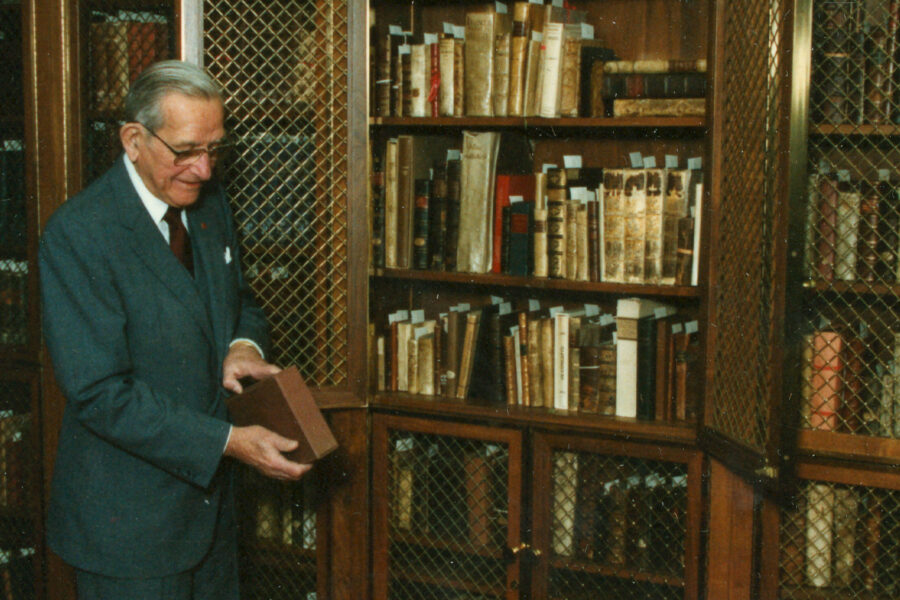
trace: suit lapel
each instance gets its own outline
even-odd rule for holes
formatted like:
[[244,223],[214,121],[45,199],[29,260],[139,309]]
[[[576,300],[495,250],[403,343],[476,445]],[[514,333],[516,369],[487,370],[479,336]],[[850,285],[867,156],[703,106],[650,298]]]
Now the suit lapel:
[[226,312],[224,304],[225,296],[222,292],[225,286],[225,247],[222,242],[218,216],[215,212],[213,198],[204,198],[197,207],[188,211],[188,216],[192,245],[195,256],[195,263],[198,267],[196,276],[205,278],[204,284],[209,305],[209,311],[217,348],[224,348],[228,342],[225,338],[224,324]]
[[131,232],[127,241],[136,255],[148,268],[183,305],[211,343],[215,342],[208,312],[194,280],[174,256],[134,189],[123,163],[119,162],[119,166],[114,171],[113,185],[117,195],[124,200],[115,205],[119,208],[120,224]]

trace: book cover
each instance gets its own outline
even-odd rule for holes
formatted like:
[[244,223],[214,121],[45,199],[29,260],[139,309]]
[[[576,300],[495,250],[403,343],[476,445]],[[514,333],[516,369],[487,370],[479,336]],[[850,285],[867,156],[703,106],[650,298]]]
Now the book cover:
[[608,169],[604,172],[600,207],[603,232],[602,256],[601,265],[602,280],[608,282],[625,283],[625,247],[626,225],[626,206],[624,194],[624,185],[625,169]]
[[842,380],[843,362],[842,358],[843,340],[840,334],[834,331],[817,331],[813,338],[812,382],[811,386],[813,391],[811,399],[809,426],[813,429],[832,431],[836,429],[842,391]]
[[494,65],[492,91],[492,107],[493,115],[498,117],[507,116],[510,91],[510,79],[512,40],[512,22],[509,14],[497,14],[494,35]]
[[533,202],[520,201],[510,204],[509,253],[508,273],[517,276],[529,276],[532,272],[532,259],[534,252],[532,248],[533,211],[534,207]]
[[502,232],[503,228],[502,213],[504,207],[510,206],[510,197],[519,197],[526,203],[533,204],[534,198],[534,174],[496,174],[493,213],[493,232],[491,273],[501,273],[501,249],[503,245]]
[[580,24],[566,24],[560,64],[560,74],[559,79],[560,91],[559,112],[562,117],[578,117],[580,113],[581,87],[581,71],[582,29]]
[[510,116],[524,116],[524,89],[526,78],[526,73],[528,46],[531,30],[531,15],[530,2],[524,1],[516,1],[513,6],[513,14],[510,59],[509,90],[507,112]]
[[298,440],[298,446],[294,451],[284,454],[291,460],[302,463],[312,463],[337,449],[338,444],[297,368],[290,366],[274,376],[266,378],[246,388],[242,393],[227,398],[226,403],[233,423],[238,426],[260,425],[285,437]]
[[623,173],[623,185],[622,200],[624,207],[624,266],[624,283],[645,283],[646,214],[646,169],[625,169]]
[[539,104],[538,116],[546,118],[560,117],[561,83],[561,75],[563,55],[565,40],[565,24],[560,22],[547,22],[544,27],[542,48],[543,56],[541,83],[541,92]]
[[485,273],[490,272],[493,254],[492,241],[492,222],[496,163],[500,140],[500,132],[485,132],[463,131],[462,170],[460,180],[460,215],[456,267],[459,272]]
[[[640,320],[652,322],[657,311],[674,312],[673,308],[653,300],[638,298],[622,298],[617,301],[616,314],[617,341],[616,374],[616,416],[638,418],[638,410],[641,376],[644,371],[655,373],[655,369],[641,368],[641,358],[639,338],[641,329]],[[653,387],[654,394],[653,405],[655,409],[655,376]],[[655,339],[651,352],[655,357]],[[653,329],[655,333],[655,323]]]
[[548,266],[547,273],[549,277],[558,278],[565,278],[567,271],[566,261],[567,257],[567,229],[566,225],[567,205],[567,182],[565,169],[553,168],[547,170],[547,260]]
[[835,249],[835,279],[850,281],[857,279],[858,249],[861,197],[859,192],[849,180],[841,180],[838,184],[836,223],[835,232],[836,236]]
[[663,193],[666,182],[666,170],[661,168],[646,168],[645,209],[645,234],[643,283],[658,284],[662,281],[664,239],[664,212],[666,207]]
[[493,94],[495,38],[497,22],[497,14],[492,11],[468,11],[466,15],[464,57],[464,97],[465,115],[470,116],[493,116]]
[[691,169],[669,169],[666,174],[662,231],[662,269],[659,282],[664,285],[686,285],[690,280],[684,276],[690,273],[689,261],[692,256],[693,228],[693,221],[683,224],[684,232],[681,232],[682,220],[690,217],[688,211],[688,192],[691,180]]
[[645,99],[616,99],[613,103],[613,117],[617,118],[628,117],[703,117],[706,113],[706,100],[702,98],[679,98]]

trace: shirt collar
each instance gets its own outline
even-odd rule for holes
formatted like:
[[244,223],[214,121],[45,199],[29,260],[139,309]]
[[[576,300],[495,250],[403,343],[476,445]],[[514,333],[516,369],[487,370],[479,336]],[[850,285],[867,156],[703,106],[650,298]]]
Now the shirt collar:
[[[130,160],[127,153],[123,153],[123,158],[128,175],[138,195],[154,222],[157,226],[161,223],[166,212],[169,207],[167,204],[153,194],[146,186]],[[181,219],[184,220],[184,215]]]

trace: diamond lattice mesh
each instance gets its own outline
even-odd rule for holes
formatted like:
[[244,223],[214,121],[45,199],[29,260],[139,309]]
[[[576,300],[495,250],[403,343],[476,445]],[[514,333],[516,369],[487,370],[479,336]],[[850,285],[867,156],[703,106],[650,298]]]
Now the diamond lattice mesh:
[[550,576],[550,598],[572,600],[595,597],[600,588],[612,598],[643,600],[683,597],[684,554],[686,531],[687,489],[687,467],[683,464],[580,452],[557,451],[553,454],[550,554],[552,568]]
[[173,57],[175,39],[171,2],[143,2],[134,10],[122,10],[123,3],[112,0],[94,0],[82,3],[86,30],[85,35],[85,103],[88,117],[85,130],[85,174],[87,183],[105,172],[122,151],[118,130],[123,116],[124,100],[130,85],[143,69],[155,62]]
[[316,590],[316,550],[317,500],[314,475],[310,474],[298,483],[284,483],[265,478],[249,468],[242,467],[239,478],[238,495],[241,540],[239,557],[242,598],[249,600],[299,600],[314,599]]
[[33,514],[32,510],[35,500],[30,478],[35,471],[29,444],[31,420],[30,416],[31,398],[30,386],[25,383],[6,380],[0,382],[0,583],[7,597],[24,600],[35,597],[36,561]]
[[900,307],[897,303],[900,279],[900,204],[896,166],[900,160],[900,98],[897,94],[898,28],[900,4],[887,0],[814,2],[810,101],[809,154],[804,263],[808,289],[802,381],[802,427],[884,437],[900,437]]
[[773,224],[778,222],[783,205],[779,201],[776,163],[780,149],[776,126],[780,110],[780,97],[782,7],[778,0],[756,0],[728,3],[724,45],[723,122],[722,181],[718,212],[719,224],[718,239],[711,243],[719,252],[716,277],[712,283],[717,294],[715,374],[711,380],[711,409],[707,413],[709,426],[755,450],[764,451],[768,438],[766,423],[767,400],[770,396],[769,371],[773,294]]
[[229,131],[237,140],[237,152],[224,167],[224,179],[242,237],[243,261],[247,276],[266,312],[273,330],[274,363],[297,365],[313,386],[340,385],[347,382],[347,171],[347,3],[310,0],[207,2],[204,25],[204,62],[225,89]]
[[900,591],[900,491],[811,481],[804,481],[794,505],[782,512],[780,570],[780,598],[840,598],[844,600],[878,598],[897,598]]
[[396,431],[391,433],[389,451],[389,471],[390,599],[395,600],[432,600],[450,598],[505,599],[506,567],[504,556],[507,522],[509,453],[506,445],[458,438]]

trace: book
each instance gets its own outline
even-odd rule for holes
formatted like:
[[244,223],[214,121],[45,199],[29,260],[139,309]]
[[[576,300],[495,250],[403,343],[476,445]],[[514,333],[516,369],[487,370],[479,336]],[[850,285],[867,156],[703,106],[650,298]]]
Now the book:
[[441,34],[439,42],[439,63],[440,77],[439,100],[439,116],[463,116],[464,97],[463,92],[463,65],[464,45],[463,40],[457,38],[452,34]]
[[413,233],[412,260],[411,267],[415,269],[428,269],[430,261],[429,233],[430,225],[431,179],[415,179],[414,184]]
[[561,77],[563,54],[565,42],[565,24],[560,22],[547,22],[544,27],[542,48],[543,54],[540,99],[538,106],[538,116],[546,118],[560,117],[561,84]]
[[509,209],[510,220],[508,245],[509,249],[509,260],[506,272],[511,275],[520,276],[529,276],[533,270],[532,261],[534,253],[532,246],[533,213],[534,203],[522,200],[511,203]]
[[511,116],[524,116],[524,106],[527,58],[528,54],[528,43],[531,31],[531,3],[526,1],[518,1],[513,3],[513,10],[510,55],[509,88],[507,114]]
[[626,205],[624,195],[624,183],[625,171],[621,169],[608,169],[604,172],[601,196],[600,215],[602,226],[603,236],[601,262],[601,271],[602,281],[620,283],[625,283],[625,246],[626,224]]
[[472,374],[475,351],[475,347],[479,334],[481,312],[480,308],[466,312],[464,334],[459,363],[459,372],[457,378],[456,398],[464,400],[468,398],[470,381]]
[[846,487],[834,487],[833,548],[832,581],[833,585],[848,588],[856,577],[855,563],[857,535],[856,533],[859,521],[859,505],[857,493],[854,489]]
[[842,392],[842,376],[843,362],[841,356],[843,345],[843,340],[840,334],[834,331],[817,331],[813,338],[812,383],[812,394],[809,415],[809,427],[813,429],[833,431],[837,428],[837,418],[840,407],[840,399]]
[[653,99],[641,98],[643,99],[614,99],[613,104],[613,117],[617,118],[628,117],[701,117],[705,116],[706,106],[706,100],[702,98],[675,98]]
[[540,407],[544,406],[543,395],[543,373],[541,359],[541,333],[542,329],[541,320],[537,317],[536,313],[531,313],[528,318],[527,353],[528,372],[530,381],[528,406],[536,407]]
[[553,476],[552,504],[551,545],[553,555],[566,557],[574,555],[575,541],[575,506],[577,495],[578,469],[580,455],[573,452],[555,452],[553,459]]
[[560,410],[569,410],[569,354],[570,350],[569,343],[570,314],[561,311],[552,316],[553,353],[552,357],[553,379],[553,408]]
[[490,448],[487,446],[466,452],[464,460],[464,473],[468,531],[468,541],[475,546],[482,547],[491,543],[493,527],[493,511],[491,490],[492,484],[490,457],[486,455]]
[[464,57],[464,97],[465,115],[470,116],[493,116],[494,57],[498,15],[492,11],[468,11],[466,15]]
[[580,113],[581,87],[581,66],[582,32],[581,24],[567,24],[565,29],[560,66],[559,84],[560,88],[559,112],[562,117],[578,117]]
[[461,178],[462,162],[457,158],[450,159],[449,155],[446,163],[447,185],[446,205],[447,209],[447,225],[444,246],[444,265],[446,271],[457,271],[457,257],[460,219],[461,185]]
[[707,72],[707,59],[642,59],[640,60],[612,60],[604,63],[604,72],[608,74],[623,73],[662,73],[685,72]]
[[547,273],[549,277],[560,278],[566,278],[567,267],[566,263],[567,255],[566,223],[567,205],[566,199],[567,193],[567,182],[565,169],[557,168],[547,170],[547,229]]
[[806,488],[807,514],[805,534],[806,574],[806,582],[813,587],[825,587],[831,585],[832,575],[832,563],[834,511],[834,490],[831,485],[822,483],[818,484],[813,483]]
[[400,217],[398,179],[399,171],[399,141],[395,137],[387,140],[386,144],[384,164],[384,216],[385,228],[383,247],[385,258],[384,263],[386,268],[400,268],[398,253],[398,242],[397,237]]
[[373,115],[379,117],[388,117],[391,113],[391,41],[393,36],[389,34],[373,36],[374,47],[374,69]]
[[665,237],[664,223],[666,204],[664,196],[664,191],[667,181],[666,170],[661,168],[646,168],[645,209],[645,225],[643,283],[654,284],[662,284]]
[[624,240],[623,253],[624,283],[645,283],[646,214],[647,191],[646,186],[647,175],[646,170],[642,169],[624,169],[623,174],[623,184],[622,201],[624,205]]
[[384,170],[379,156],[373,157],[371,177],[372,216],[371,225],[371,264],[375,269],[385,268],[385,189]]
[[510,91],[510,82],[512,31],[512,22],[509,14],[497,14],[494,35],[494,61],[493,80],[491,93],[492,111],[493,115],[498,117],[507,116]]
[[[659,283],[664,285],[687,284],[690,279],[684,276],[690,273],[690,264],[693,254],[693,221],[689,214],[688,199],[688,192],[691,182],[691,169],[668,169],[666,175],[662,231],[662,267]],[[686,218],[690,221],[683,222]]]
[[429,251],[428,268],[437,271],[445,270],[446,252],[446,234],[448,226],[448,187],[446,161],[439,161],[434,164],[431,194],[429,201],[429,210],[428,247]]
[[815,263],[817,276],[824,281],[830,281],[834,279],[836,259],[837,235],[837,220],[839,200],[837,181],[829,176],[820,176],[818,180],[818,219],[815,240]]
[[422,117],[429,116],[427,97],[430,87],[431,66],[430,61],[430,50],[427,44],[410,44],[410,92],[411,100],[410,111],[407,116],[414,117]]
[[521,201],[532,204],[534,200],[534,174],[496,174],[493,212],[493,232],[491,273],[501,273],[501,251],[504,241],[502,236],[503,226],[502,216],[504,207],[510,207],[510,197],[519,197]]
[[599,92],[603,110],[601,116],[613,117],[614,109],[614,100],[619,99],[665,98],[704,98],[706,94],[706,73],[618,73],[616,74],[605,74],[602,78],[601,88]]
[[460,215],[456,267],[458,272],[485,273],[490,271],[493,253],[492,244],[492,221],[496,164],[501,134],[497,132],[485,132],[463,131],[463,151],[462,170],[460,180]]
[[835,233],[836,237],[835,246],[835,278],[841,280],[855,280],[857,276],[858,248],[860,216],[860,207],[861,197],[859,192],[849,180],[849,176],[844,173],[839,176]]
[[337,449],[338,444],[297,368],[291,365],[279,373],[261,380],[246,388],[242,393],[227,398],[226,403],[233,423],[238,426],[259,425],[298,442],[298,448],[284,455],[291,460],[302,463],[310,463],[320,459]]
[[863,56],[862,113],[862,122],[875,124],[890,123],[896,110],[894,102],[898,23],[900,23],[900,5],[890,0],[866,1],[861,8],[862,52]]
[[579,244],[578,227],[578,218],[577,220],[578,209],[581,205],[581,201],[568,199],[564,202],[565,249],[565,264],[564,277],[569,280],[576,280],[578,273],[578,248]]
[[533,247],[533,276],[538,277],[547,277],[549,273],[548,252],[548,214],[546,198],[546,173],[535,173],[535,205],[533,219],[533,233],[532,237]]
[[666,312],[675,310],[664,304],[653,300],[638,298],[622,298],[617,301],[616,310],[617,345],[616,392],[616,416],[633,418],[638,416],[639,386],[641,369],[639,365],[639,341],[640,321],[654,319],[658,309]]
[[542,19],[532,20],[532,30],[527,43],[527,51],[525,77],[523,88],[523,116],[536,116],[539,110],[542,76],[542,64],[543,54],[542,49],[543,23]]

